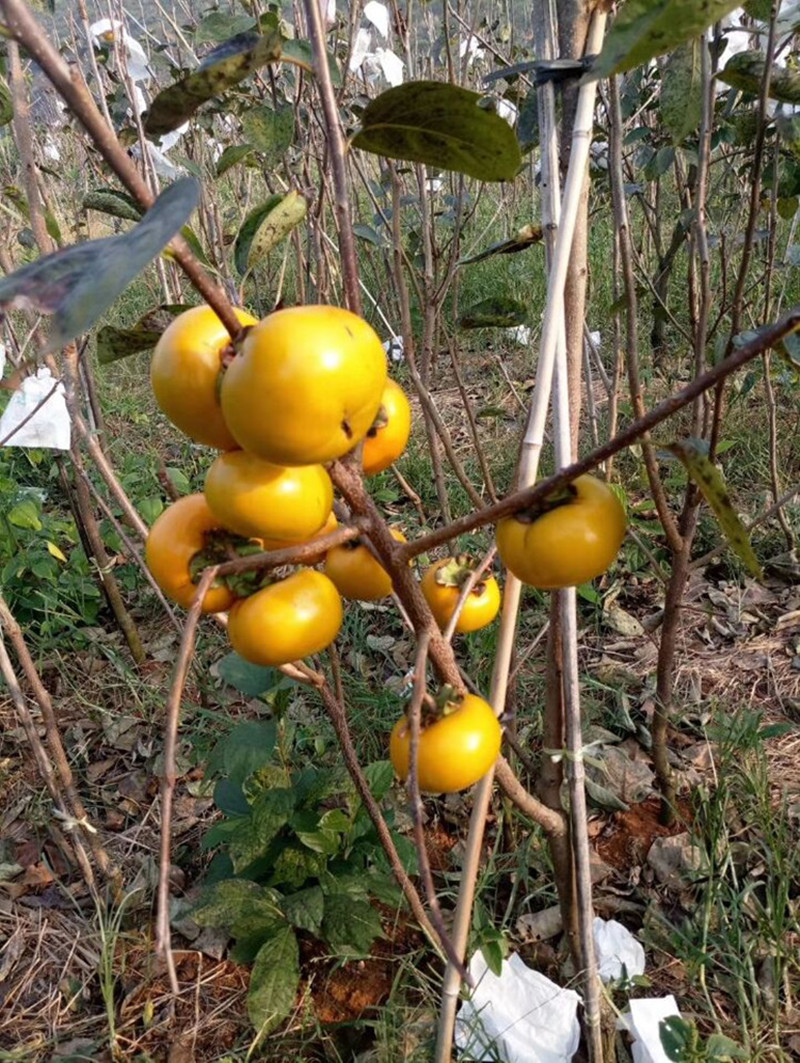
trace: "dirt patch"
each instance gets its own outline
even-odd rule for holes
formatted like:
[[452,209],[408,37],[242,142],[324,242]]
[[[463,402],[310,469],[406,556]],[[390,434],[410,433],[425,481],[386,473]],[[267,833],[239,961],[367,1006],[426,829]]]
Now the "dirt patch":
[[604,862],[620,872],[644,865],[651,845],[656,838],[675,835],[686,831],[691,818],[688,801],[680,801],[678,815],[674,824],[668,827],[660,823],[660,797],[654,796],[626,810],[612,814],[594,841],[595,850]]

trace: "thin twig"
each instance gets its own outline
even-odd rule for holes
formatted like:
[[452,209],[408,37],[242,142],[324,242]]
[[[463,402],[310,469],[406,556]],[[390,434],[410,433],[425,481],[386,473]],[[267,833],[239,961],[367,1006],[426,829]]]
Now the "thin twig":
[[429,632],[424,631],[418,639],[414,670],[414,682],[412,696],[406,713],[409,723],[409,772],[406,785],[411,813],[419,872],[427,899],[433,925],[449,962],[458,966],[461,978],[473,984],[456,951],[445,927],[436,892],[425,842],[423,819],[423,808],[419,785],[418,764],[421,729],[421,709],[427,686],[426,675],[427,658],[430,639]]
[[58,772],[61,787],[68,800],[76,824],[84,832],[99,867],[107,875],[116,875],[115,871],[94,827],[90,823],[86,809],[77,791],[69,762],[62,742],[52,701],[40,677],[21,630],[4,597],[0,591],[0,625],[6,633],[40,710],[44,721],[47,743]]
[[[32,750],[40,774],[49,792],[54,805],[65,823],[75,817],[65,804],[49,757],[40,739],[25,697],[21,689],[6,648],[3,636],[3,628],[0,624],[0,671]],[[95,889],[95,880],[93,871],[85,850],[79,837],[73,833],[72,845],[87,886],[93,893]]]
[[776,347],[784,337],[800,328],[800,309],[790,312],[774,324],[764,327],[758,335],[676,393],[660,403],[620,432],[614,438],[559,472],[529,488],[519,490],[497,503],[486,507],[406,544],[398,544],[397,551],[399,556],[409,559],[473,530],[496,522],[499,518],[532,506],[579,476],[594,469],[608,458],[626,448],[719,382],[767,350]]
[[177,778],[176,753],[181,701],[194,650],[196,629],[201,615],[203,599],[217,575],[217,569],[212,566],[203,571],[186,619],[165,712],[165,726],[163,756],[163,772],[161,788],[161,826],[156,929],[156,950],[165,960],[172,992],[177,996],[179,988],[171,944],[170,909],[171,829],[173,798]]
[[492,563],[496,553],[496,546],[492,546],[486,553],[478,565],[471,571],[461,587],[459,596],[454,610],[443,632],[446,641],[451,643],[456,631],[457,624],[467,600],[483,574]]
[[347,769],[371,820],[397,880],[420,927],[434,946],[438,948],[438,935],[429,918],[418,892],[404,868],[393,839],[380,807],[372,794],[360,764],[350,731],[345,709],[323,676],[297,661],[298,667],[306,679],[318,692],[336,734]]
[[323,22],[317,0],[304,0],[304,8],[309,36],[311,42],[316,80],[325,118],[325,129],[328,147],[328,157],[332,173],[334,189],[334,206],[336,215],[346,306],[355,313],[361,314],[361,305],[356,248],[351,219],[347,173],[345,163],[345,150],[336,98],[331,79],[326,49]]

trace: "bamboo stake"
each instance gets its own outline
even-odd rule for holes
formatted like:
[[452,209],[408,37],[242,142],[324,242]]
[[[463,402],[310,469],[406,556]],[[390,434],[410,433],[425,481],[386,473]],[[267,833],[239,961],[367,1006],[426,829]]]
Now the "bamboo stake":
[[[540,345],[536,382],[517,474],[517,487],[526,488],[536,480],[553,377],[557,346],[561,343],[565,352],[563,312],[563,292],[582,185],[588,159],[596,86],[588,82],[581,90],[573,135],[573,143],[565,189],[564,215],[557,235],[553,265],[549,276],[545,317]],[[483,833],[493,778],[491,771],[479,784],[475,796],[453,928],[453,941],[460,956],[465,954]],[[520,582],[508,572],[506,581],[499,639],[490,692],[490,702],[497,713],[502,713],[504,707],[521,590]],[[457,971],[448,964],[443,987],[434,1063],[449,1063],[452,1052],[452,1040],[460,982]],[[604,13],[594,17],[587,41],[587,54],[598,51],[605,27],[605,17]],[[551,172],[557,174],[557,165]]]

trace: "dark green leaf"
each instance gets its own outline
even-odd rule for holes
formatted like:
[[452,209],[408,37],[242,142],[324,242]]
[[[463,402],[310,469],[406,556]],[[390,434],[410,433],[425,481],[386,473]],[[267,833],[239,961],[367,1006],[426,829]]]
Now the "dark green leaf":
[[253,697],[263,695],[274,687],[280,678],[279,674],[275,669],[252,664],[234,652],[230,652],[216,664],[217,673],[223,681],[245,695]]
[[772,4],[772,0],[747,0],[743,5],[744,10],[749,16],[760,21],[767,21],[770,17]]
[[663,146],[655,153],[645,166],[643,170],[644,177],[649,181],[658,180],[673,165],[675,154],[675,149],[671,146]]
[[[737,89],[755,96],[759,95],[766,67],[765,55],[757,51],[748,51],[736,54],[729,59],[722,71],[717,74],[719,79]],[[770,98],[785,103],[795,105],[800,104],[800,71],[774,66],[771,73],[769,92]]]
[[472,329],[490,327],[513,327],[528,323],[528,308],[517,300],[504,296],[492,296],[470,307],[461,314],[458,324],[462,329]]
[[457,264],[462,265],[476,263],[494,255],[515,253],[526,249],[542,241],[542,231],[540,226],[526,225],[511,239],[500,241],[473,255],[459,260]]
[[104,326],[97,332],[97,353],[99,364],[105,365],[154,346],[166,328],[176,316],[189,308],[185,304],[164,304],[145,314],[131,329],[119,329],[112,326]]
[[263,944],[256,957],[252,970],[247,1002],[249,1017],[261,1038],[277,1026],[292,1010],[295,1004],[300,975],[298,944],[294,930],[286,926]]
[[282,46],[280,34],[274,31],[262,36],[246,33],[235,36],[208,55],[200,67],[183,79],[158,93],[144,117],[145,132],[154,136],[160,136],[175,129],[192,116],[200,106],[238,84],[262,66],[280,59]]
[[330,893],[325,898],[325,906],[321,934],[328,944],[340,954],[350,956],[367,955],[375,939],[382,935],[382,929],[378,913],[369,902],[352,898],[344,893]]
[[107,188],[90,190],[83,198],[83,208],[96,210],[122,219],[137,221],[142,217],[142,209],[130,195],[115,189]]
[[93,325],[144,267],[155,257],[182,226],[197,204],[200,188],[193,178],[183,178],[166,189],[137,225],[124,234],[74,245],[43,257],[0,280],[0,307],[22,305],[33,308],[40,313],[53,315],[53,324],[43,353],[59,350]]
[[245,720],[234,726],[230,733],[219,741],[212,752],[207,769],[210,776],[221,775],[229,777],[241,785],[256,771],[270,761],[276,743],[277,731],[274,721]]
[[378,247],[381,243],[381,236],[375,229],[368,225],[359,223],[352,226],[354,235]]
[[708,457],[704,443],[692,438],[669,445],[667,449],[680,460],[712,510],[731,548],[756,578],[763,578],[762,570],[751,545],[748,533],[741,521],[731,501],[722,473]]
[[694,1045],[697,1039],[697,1032],[692,1023],[678,1016],[672,1016],[662,1020],[659,1024],[659,1036],[664,1053],[672,1063],[684,1063],[687,1057],[687,1053]]
[[244,134],[250,144],[265,157],[266,165],[273,168],[279,165],[294,136],[294,112],[292,107],[285,106],[275,110],[266,106],[249,107],[242,117],[242,125]]
[[231,145],[224,150],[217,163],[216,170],[216,176],[221,176],[230,169],[253,152],[253,146],[249,144]]
[[527,153],[539,144],[540,137],[537,93],[537,89],[531,89],[528,93],[520,108],[516,128],[516,135],[520,145],[520,149],[523,154]]
[[324,896],[319,886],[314,886],[291,894],[281,900],[281,908],[286,919],[294,926],[314,935],[318,935],[322,924],[324,909]]
[[215,806],[226,815],[236,817],[244,817],[250,815],[250,805],[243,791],[241,783],[227,777],[217,779],[214,790],[213,798]]
[[701,47],[708,47],[703,39],[696,39],[675,49],[668,58],[662,70],[662,85],[659,102],[663,124],[669,133],[673,144],[679,144],[689,135],[695,132],[700,124],[702,108],[701,71]]
[[292,190],[284,196],[276,195],[270,197],[266,202],[249,213],[237,235],[234,250],[234,261],[238,272],[243,275],[251,269],[298,224],[302,221],[307,212],[307,202],[299,192]]
[[776,115],[775,122],[776,127],[782,146],[792,152],[796,157],[800,157],[800,116],[793,114],[787,114],[781,113]]
[[480,105],[481,96],[469,90],[442,82],[415,81],[389,89],[368,104],[362,115],[361,129],[353,139],[353,144],[363,150],[386,157],[424,163],[433,166],[466,174],[484,181],[513,180],[521,164],[521,157],[516,137],[508,122]]
[[657,56],[670,52],[686,42],[702,35],[708,28],[738,6],[737,0],[704,0],[700,3],[695,0],[625,0],[606,37],[602,50],[587,76],[593,78],[607,77],[642,65]]
[[487,937],[482,940],[481,945],[481,952],[489,968],[495,976],[500,977],[501,973],[504,956],[504,951],[502,936],[498,937]]

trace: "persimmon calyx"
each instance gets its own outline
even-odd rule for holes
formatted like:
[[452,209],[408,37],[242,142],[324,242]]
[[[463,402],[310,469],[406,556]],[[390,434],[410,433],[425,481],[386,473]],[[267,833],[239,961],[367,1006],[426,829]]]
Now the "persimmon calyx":
[[538,500],[531,505],[514,513],[513,518],[523,523],[532,524],[538,519],[548,513],[571,503],[578,497],[578,491],[572,482],[555,489],[543,498]]
[[[454,587],[461,590],[474,573],[476,567],[474,558],[467,554],[459,554],[437,569],[434,575],[434,580],[439,586]],[[486,579],[481,578],[476,581],[471,589],[471,594],[480,595],[486,588]]]

